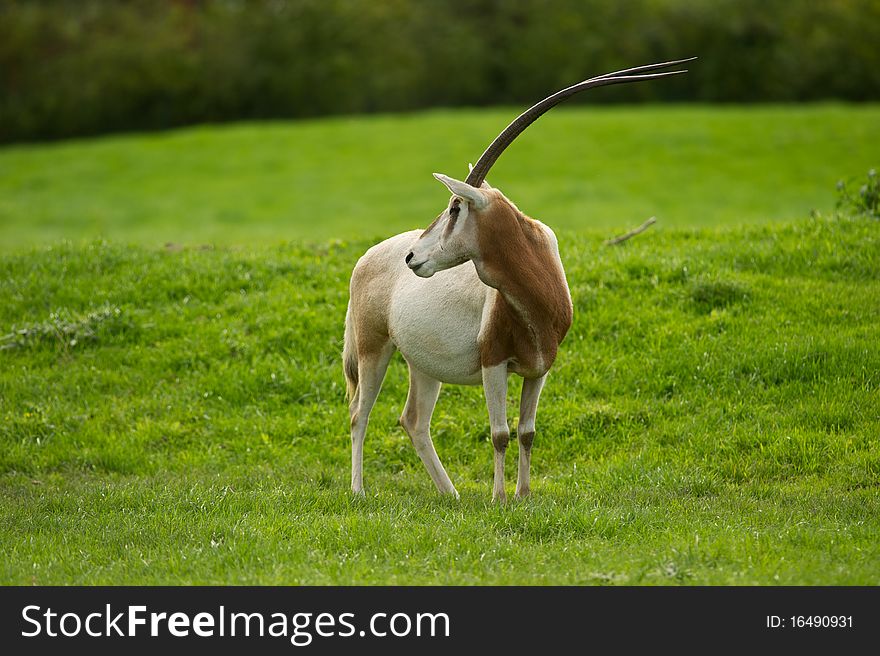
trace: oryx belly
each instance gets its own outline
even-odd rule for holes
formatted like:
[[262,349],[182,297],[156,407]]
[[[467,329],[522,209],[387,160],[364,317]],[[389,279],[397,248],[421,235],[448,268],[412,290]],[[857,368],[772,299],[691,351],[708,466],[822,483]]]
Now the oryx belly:
[[468,263],[439,272],[429,278],[420,278],[405,268],[398,277],[391,299],[389,318],[389,332],[393,342],[410,364],[424,373],[443,382],[461,384],[480,384],[482,380],[478,339],[489,295],[495,292],[480,281],[472,263]]

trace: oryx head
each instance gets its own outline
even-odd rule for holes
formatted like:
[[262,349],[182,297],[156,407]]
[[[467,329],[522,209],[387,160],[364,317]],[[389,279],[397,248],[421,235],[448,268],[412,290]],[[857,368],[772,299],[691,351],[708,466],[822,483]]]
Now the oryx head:
[[434,173],[434,177],[445,185],[452,195],[446,208],[428,227],[416,241],[406,259],[406,263],[413,272],[422,277],[429,277],[438,271],[456,266],[474,258],[477,254],[477,240],[475,214],[487,210],[493,199],[489,185],[484,182],[479,190],[465,182],[454,179],[439,173]]
[[539,102],[518,117],[489,145],[463,182],[435,172],[434,177],[447,187],[452,196],[446,208],[415,242],[405,259],[408,266],[417,276],[430,277],[435,273],[461,264],[478,256],[476,220],[481,214],[491,213],[493,203],[503,199],[502,195],[485,183],[486,175],[503,151],[530,125],[548,110],[580,91],[600,86],[642,81],[684,73],[684,70],[632,75],[636,73],[660,69],[695,59],[691,58],[624,69],[589,79],[561,90]]

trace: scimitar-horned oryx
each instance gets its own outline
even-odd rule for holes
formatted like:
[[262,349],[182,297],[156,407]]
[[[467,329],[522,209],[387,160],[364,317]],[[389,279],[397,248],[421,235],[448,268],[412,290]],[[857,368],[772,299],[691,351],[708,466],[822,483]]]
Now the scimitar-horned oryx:
[[353,492],[363,494],[363,447],[368,420],[395,347],[408,362],[410,381],[407,401],[399,420],[439,491],[459,496],[437,455],[430,434],[430,421],[442,383],[475,385],[482,383],[487,403],[494,454],[493,499],[504,500],[504,459],[509,437],[506,409],[507,376],[512,372],[524,377],[518,426],[519,458],[516,497],[529,494],[530,458],[538,399],[559,347],[571,324],[573,307],[554,232],[542,223],[525,215],[500,191],[484,182],[488,171],[507,146],[543,113],[576,93],[593,87],[648,80],[686,72],[682,70],[643,74],[691,60],[687,59],[631,68],[588,79],[549,96],[520,115],[491,143],[463,182],[435,172],[434,176],[453,194],[446,208],[426,230],[402,233],[373,246],[359,259],[352,273],[344,336],[343,362],[350,402]]

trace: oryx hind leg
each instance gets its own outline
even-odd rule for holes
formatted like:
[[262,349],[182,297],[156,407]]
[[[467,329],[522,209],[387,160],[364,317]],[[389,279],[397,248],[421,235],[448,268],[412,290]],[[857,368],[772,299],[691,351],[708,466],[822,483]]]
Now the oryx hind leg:
[[441,385],[440,381],[430,377],[409,365],[410,381],[408,396],[404,410],[399,420],[401,426],[405,429],[426,469],[440,492],[451,494],[458,498],[458,494],[436,452],[430,433],[430,422],[438,397]]
[[351,434],[352,450],[352,468],[351,483],[352,491],[357,494],[363,494],[363,447],[370,414],[380,390],[390,359],[394,352],[393,344],[389,341],[378,349],[362,356],[358,354],[358,384],[350,405]]

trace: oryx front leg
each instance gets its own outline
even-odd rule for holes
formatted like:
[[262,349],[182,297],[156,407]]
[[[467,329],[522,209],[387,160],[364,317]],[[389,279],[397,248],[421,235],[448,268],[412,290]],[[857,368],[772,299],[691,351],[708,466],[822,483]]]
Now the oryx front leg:
[[350,404],[351,439],[352,445],[352,463],[351,486],[353,492],[357,494],[363,494],[363,446],[370,413],[378,395],[391,357],[394,351],[392,344],[388,341],[378,352],[358,358],[358,385]]
[[494,463],[493,500],[506,501],[506,495],[504,485],[504,459],[509,437],[509,431],[506,414],[507,372],[507,363],[482,368],[482,374],[483,384],[489,416],[491,436],[494,449]]
[[459,496],[437,454],[430,435],[430,421],[440,390],[441,382],[422,373],[409,365],[410,387],[405,407],[399,421],[400,425],[405,429],[426,469],[440,492]]
[[524,379],[523,383],[520,407],[520,415],[517,430],[519,445],[519,454],[517,484],[515,493],[517,498],[526,497],[530,492],[530,459],[535,430],[535,420],[539,398],[546,379],[546,375],[535,379]]

